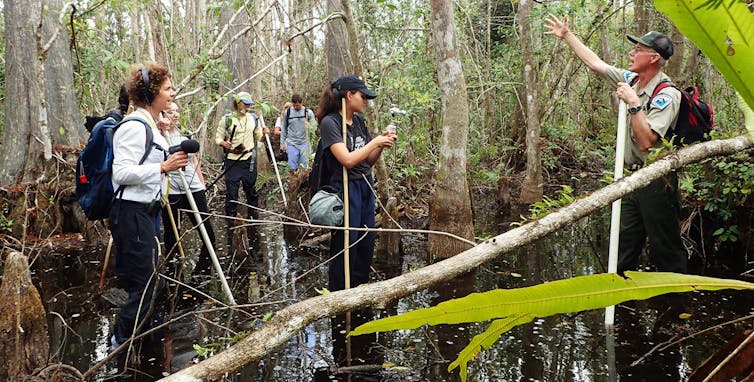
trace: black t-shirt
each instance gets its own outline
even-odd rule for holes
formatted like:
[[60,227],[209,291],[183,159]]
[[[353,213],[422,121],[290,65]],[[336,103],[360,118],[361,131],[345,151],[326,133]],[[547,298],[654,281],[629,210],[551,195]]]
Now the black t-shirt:
[[[333,177],[342,177],[342,166],[330,151],[330,146],[336,143],[343,143],[342,128],[342,120],[339,113],[331,113],[324,117],[319,126],[324,153],[323,164],[326,165]],[[372,138],[368,131],[364,119],[354,113],[352,125],[347,125],[347,135],[346,146],[350,153],[365,146]],[[359,163],[348,171],[349,180],[363,179],[361,174],[369,175],[371,171],[371,167],[365,159]]]

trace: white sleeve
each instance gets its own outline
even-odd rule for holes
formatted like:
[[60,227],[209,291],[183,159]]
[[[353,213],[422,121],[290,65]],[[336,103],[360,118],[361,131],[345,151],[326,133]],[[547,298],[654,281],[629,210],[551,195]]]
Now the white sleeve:
[[114,156],[113,163],[113,181],[120,185],[131,185],[149,183],[159,183],[161,174],[160,163],[145,163],[141,165],[138,164],[145,152],[146,138],[146,130],[144,125],[137,121],[123,123],[114,134],[113,141]]

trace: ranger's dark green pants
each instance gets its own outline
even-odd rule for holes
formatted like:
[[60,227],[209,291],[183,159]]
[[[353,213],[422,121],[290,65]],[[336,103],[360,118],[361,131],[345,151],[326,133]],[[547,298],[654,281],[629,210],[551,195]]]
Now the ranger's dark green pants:
[[688,254],[681,240],[679,219],[680,209],[680,195],[678,189],[678,180],[676,172],[654,181],[647,186],[632,193],[622,199],[619,248],[618,269],[619,275],[628,270],[636,270],[641,252],[648,237],[648,252],[652,261],[656,266],[658,271],[683,273],[687,272],[687,262]]

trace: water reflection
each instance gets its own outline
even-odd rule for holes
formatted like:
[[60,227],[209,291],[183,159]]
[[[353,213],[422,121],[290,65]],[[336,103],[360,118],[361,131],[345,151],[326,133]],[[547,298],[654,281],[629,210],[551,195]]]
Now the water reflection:
[[[616,328],[614,340],[614,360],[608,351],[612,346],[604,331],[602,310],[542,318],[503,334],[490,350],[485,350],[469,363],[469,381],[507,381],[530,380],[547,381],[684,380],[707,356],[745,325],[730,325],[669,346],[672,340],[750,313],[754,300],[754,292],[722,292],[690,293],[685,301],[662,299],[622,304],[616,308]],[[255,303],[237,311],[200,312],[211,306],[199,304],[177,309],[175,314],[192,310],[198,312],[170,325],[167,337],[168,352],[147,357],[133,380],[151,380],[200,358],[192,348],[195,344],[207,347],[263,325],[264,316],[295,302],[317,294],[327,283],[326,253],[301,253],[285,240],[280,225],[258,226],[255,267],[250,267],[252,257],[239,251],[233,256],[221,254],[236,299]],[[602,272],[607,243],[601,240],[606,227],[602,218],[582,220],[542,240],[482,266],[473,273],[401,299],[387,307],[356,315],[355,319],[391,315],[432,305],[476,291],[521,287],[574,276]],[[49,313],[51,349],[59,351],[57,359],[84,371],[105,357],[114,308],[104,303],[97,288],[102,252],[74,256],[54,255],[42,257],[35,264],[34,277]],[[458,381],[458,370],[448,373],[447,367],[474,336],[485,331],[489,322],[429,327],[381,334],[352,343],[352,360],[368,366],[390,363],[397,367],[372,369],[357,378],[387,381]],[[338,367],[344,367],[342,319],[317,320],[275,352],[229,377],[234,381],[310,381],[320,378],[356,377],[356,372],[337,374]],[[383,262],[376,258],[374,278],[385,279],[426,265],[426,251],[422,237],[406,235],[402,246],[405,253],[401,258]],[[202,290],[212,296],[223,296],[218,284],[212,283]],[[100,370],[95,379],[102,380],[115,371],[111,364]],[[256,272],[257,290],[252,283],[251,271]],[[689,319],[678,318],[683,311],[692,315]]]

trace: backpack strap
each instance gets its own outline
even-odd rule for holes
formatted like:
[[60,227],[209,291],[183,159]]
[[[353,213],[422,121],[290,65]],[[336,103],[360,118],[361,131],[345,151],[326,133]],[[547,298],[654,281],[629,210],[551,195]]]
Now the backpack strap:
[[[640,76],[636,75],[627,83],[632,87],[633,87],[638,80]],[[627,74],[626,76],[628,76]]]
[[[651,104],[653,100],[662,89],[669,87],[673,87],[678,89],[676,85],[672,83],[672,81],[665,79],[666,80],[661,80],[659,84],[654,88],[653,92],[650,97],[645,106],[645,111],[649,111]],[[629,85],[633,87],[640,77],[636,76],[630,80]]]
[[[644,107],[644,111],[649,111],[649,107],[652,106],[652,101],[663,89],[671,87],[676,88],[679,92],[680,90],[673,82],[669,80],[662,80],[655,88],[652,92],[652,94],[647,101],[647,103]],[[683,97],[683,92],[681,92],[681,97]]]
[[674,84],[669,80],[662,80],[655,88],[647,104],[648,105],[650,105],[652,101],[661,90],[666,88],[669,87],[673,87],[677,89],[678,89],[675,84]]
[[[253,141],[254,146],[252,150],[252,155],[251,157],[253,162],[256,163],[257,157],[257,147],[258,141],[256,136],[256,132],[259,127],[259,117],[256,113],[252,112],[250,116],[253,116],[254,122],[254,127],[252,131],[252,135]],[[261,136],[259,137],[262,138],[264,133],[260,132]]]
[[[126,117],[113,127],[112,131],[113,135],[118,128],[123,124],[129,121],[137,121],[143,124],[146,130],[145,151],[137,165],[142,165],[150,154],[152,149],[155,145],[153,141],[154,137],[151,127],[148,122],[141,118],[137,117]],[[120,185],[118,189],[114,192],[114,199],[121,198],[126,185]]]
[[[228,137],[229,135],[228,141],[231,142],[234,137],[236,131],[236,127],[234,123],[232,122],[233,116],[229,113],[225,115],[225,123],[226,137]],[[230,131],[228,130],[231,126],[233,127]]]
[[114,127],[113,132],[123,124],[129,121],[137,121],[143,124],[145,128],[146,132],[145,147],[145,151],[138,164],[141,165],[146,160],[155,144],[153,143],[154,136],[151,127],[147,121],[141,118],[137,117],[126,117]]
[[309,109],[305,107],[303,109],[304,113],[303,116],[295,117],[291,118],[290,115],[290,110],[292,106],[287,109],[286,108],[285,119],[286,123],[292,119],[298,119],[302,118],[308,121],[310,120],[308,114]]

